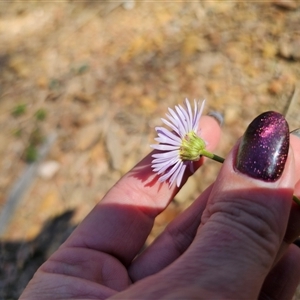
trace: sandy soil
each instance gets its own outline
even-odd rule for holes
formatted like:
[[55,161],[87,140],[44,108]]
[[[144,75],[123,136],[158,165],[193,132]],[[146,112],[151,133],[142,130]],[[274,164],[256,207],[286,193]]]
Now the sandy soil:
[[[0,8],[0,211],[6,211],[5,216],[0,214],[2,229],[1,247],[0,298],[16,299],[35,270],[62,242],[115,182],[149,152],[155,136],[154,126],[162,125],[160,118],[167,112],[167,108],[183,102],[185,98],[207,100],[205,112],[217,111],[224,115],[222,140],[216,152],[224,157],[255,116],[266,110],[275,110],[285,114],[292,130],[300,126],[298,114],[300,103],[299,85],[300,75],[300,1],[251,2],[247,1],[213,1],[169,3],[140,1],[77,1],[43,2],[1,1]],[[206,166],[194,175],[164,213],[158,219],[148,241],[152,241],[174,217],[190,204],[197,195],[214,180],[220,166],[215,162],[208,162]],[[17,195],[11,193],[23,177],[29,178]],[[37,159],[45,146],[48,151],[42,159]],[[46,143],[54,136],[52,143]]]

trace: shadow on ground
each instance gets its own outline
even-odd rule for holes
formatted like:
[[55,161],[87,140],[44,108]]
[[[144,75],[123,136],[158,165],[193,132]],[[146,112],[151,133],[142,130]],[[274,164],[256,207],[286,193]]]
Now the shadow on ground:
[[9,241],[1,241],[0,246],[0,265],[2,266],[0,270],[0,299],[18,299],[23,290],[36,271],[43,262],[62,244],[75,228],[75,226],[71,224],[71,220],[74,214],[74,210],[70,210],[46,222],[41,232],[34,240],[27,242],[22,240],[13,242]]

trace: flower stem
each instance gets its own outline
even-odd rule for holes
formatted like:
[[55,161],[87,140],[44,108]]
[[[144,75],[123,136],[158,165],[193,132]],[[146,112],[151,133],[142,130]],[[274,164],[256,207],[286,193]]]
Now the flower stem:
[[300,206],[300,200],[297,196],[293,195],[293,201]]
[[[204,149],[201,151],[201,155],[202,155],[209,158],[221,163],[223,163],[225,159]],[[300,206],[300,200],[297,196],[293,195],[293,200],[296,204]]]
[[204,149],[202,150],[201,151],[201,155],[202,155],[209,158],[214,160],[220,163],[223,163],[225,159],[219,156],[208,151]]

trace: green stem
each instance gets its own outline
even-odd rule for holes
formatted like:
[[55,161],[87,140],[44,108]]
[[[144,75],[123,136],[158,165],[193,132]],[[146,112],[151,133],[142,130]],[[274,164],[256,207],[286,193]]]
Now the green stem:
[[[209,158],[221,163],[223,163],[225,159],[204,149],[204,150],[201,151],[201,155],[202,155]],[[293,201],[300,206],[300,200],[297,196],[293,195]]]
[[300,206],[300,200],[297,196],[293,195],[293,201]]
[[201,155],[202,155],[209,158],[221,163],[223,163],[225,159],[219,156],[208,151],[204,149],[202,150],[201,151]]

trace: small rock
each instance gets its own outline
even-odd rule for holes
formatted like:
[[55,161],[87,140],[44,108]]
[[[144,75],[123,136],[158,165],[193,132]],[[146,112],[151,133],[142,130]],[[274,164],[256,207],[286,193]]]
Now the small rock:
[[94,101],[95,99],[95,98],[88,94],[83,92],[78,92],[73,95],[74,100],[79,101],[85,103],[89,103]]
[[122,6],[124,6],[122,7],[126,10],[132,10],[135,6],[135,1],[133,0],[126,0],[128,1],[124,1]]
[[293,0],[273,0],[273,4],[277,6],[278,7],[286,9],[290,9],[293,10],[297,8],[297,3]]
[[270,93],[276,95],[282,93],[283,89],[283,82],[279,80],[273,80],[270,84],[268,90]]
[[228,125],[236,123],[239,119],[241,114],[240,107],[235,105],[230,105],[232,106],[228,106],[225,111],[225,123]]
[[281,44],[279,46],[279,52],[280,56],[284,57],[282,58],[290,59],[292,56],[293,49],[292,48],[291,44],[290,44],[285,41],[286,42],[281,42]]
[[279,46],[279,54],[284,58],[289,59],[300,60],[300,38],[296,38],[289,41],[285,40],[282,41]]
[[39,176],[44,179],[48,180],[52,178],[57,173],[60,168],[60,164],[56,161],[50,160],[52,161],[46,161],[40,164],[38,171]]

